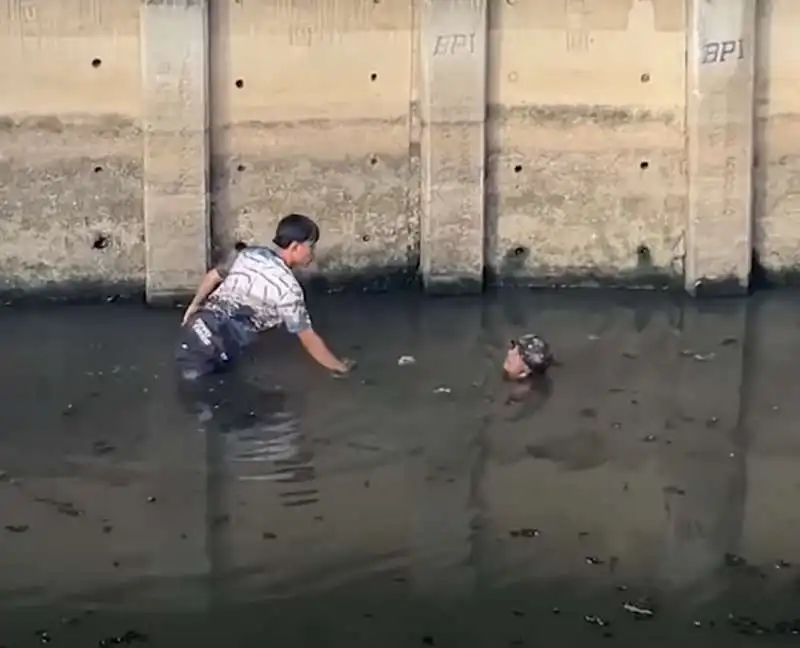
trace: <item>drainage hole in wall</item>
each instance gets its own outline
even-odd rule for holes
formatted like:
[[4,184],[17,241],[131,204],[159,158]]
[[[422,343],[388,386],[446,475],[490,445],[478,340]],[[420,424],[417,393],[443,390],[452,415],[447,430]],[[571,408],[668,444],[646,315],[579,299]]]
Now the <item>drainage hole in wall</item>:
[[378,158],[375,156],[371,156],[370,160],[370,164],[373,166],[377,165],[378,161]]
[[371,238],[368,234],[364,234],[363,236],[362,234],[361,240],[364,242],[369,242]]
[[110,245],[110,240],[108,236],[102,234],[98,234],[95,238],[92,244],[92,248],[96,250],[101,250],[106,248]]
[[246,243],[240,240],[234,244],[234,248],[237,252],[243,250],[248,247]]
[[522,165],[516,165],[514,168],[514,172],[516,173],[520,173],[522,170]]
[[651,252],[648,246],[641,243],[637,248],[636,252],[639,265],[647,265],[651,264],[652,260]]
[[244,83],[243,79],[237,79],[235,82],[235,86],[240,89],[243,88],[244,84]]
[[245,171],[246,168],[244,164],[238,164],[237,169],[237,171],[241,172]]
[[103,167],[101,166],[95,166],[93,170],[95,174],[96,173],[99,173],[103,171]]
[[102,60],[98,58],[94,58],[91,62],[92,67],[95,68],[99,68],[102,64]]
[[643,73],[640,78],[641,82],[643,83],[647,83],[649,82],[651,78],[649,73]]
[[649,162],[647,161],[643,161],[639,164],[641,170],[647,170],[649,167]]
[[372,72],[370,76],[370,80],[374,82],[375,81],[377,80],[377,73]]
[[513,252],[514,256],[518,256],[516,257],[523,256],[526,252],[526,248],[522,246],[519,246],[515,248],[514,247]]

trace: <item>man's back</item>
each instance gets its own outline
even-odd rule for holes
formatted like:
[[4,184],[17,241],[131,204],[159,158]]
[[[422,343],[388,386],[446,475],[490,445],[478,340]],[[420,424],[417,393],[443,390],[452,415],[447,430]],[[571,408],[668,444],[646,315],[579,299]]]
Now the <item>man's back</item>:
[[224,279],[205,304],[204,308],[228,318],[247,335],[252,335],[279,325],[286,320],[288,310],[296,308],[296,317],[307,317],[304,305],[303,291],[291,270],[271,248],[254,246],[243,249],[217,268]]

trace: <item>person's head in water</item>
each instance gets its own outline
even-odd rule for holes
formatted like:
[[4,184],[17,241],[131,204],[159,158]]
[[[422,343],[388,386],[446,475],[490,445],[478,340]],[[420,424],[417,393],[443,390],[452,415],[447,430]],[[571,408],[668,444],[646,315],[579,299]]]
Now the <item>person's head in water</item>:
[[503,367],[505,377],[511,380],[522,380],[535,375],[544,375],[553,363],[553,355],[548,343],[536,335],[528,334],[510,342]]
[[299,214],[292,213],[279,220],[273,240],[283,261],[291,268],[308,266],[313,262],[314,258],[315,247],[320,237],[320,231],[318,225],[309,217]]

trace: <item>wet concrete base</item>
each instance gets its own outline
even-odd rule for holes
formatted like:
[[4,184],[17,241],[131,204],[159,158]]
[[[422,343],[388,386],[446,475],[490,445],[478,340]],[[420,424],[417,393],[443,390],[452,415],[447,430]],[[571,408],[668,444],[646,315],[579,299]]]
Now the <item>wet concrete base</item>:
[[[698,303],[656,294],[589,295],[506,292],[489,299],[422,300],[410,297],[312,297],[314,323],[338,352],[360,360],[356,375],[335,381],[313,366],[290,336],[270,332],[227,383],[237,385],[224,402],[199,415],[179,399],[172,377],[171,356],[180,313],[121,306],[4,310],[0,382],[5,404],[0,436],[0,646],[135,644],[212,646],[268,639],[278,645],[521,646],[553,641],[670,645],[682,641],[742,644],[797,640],[798,553],[797,472],[796,326],[800,305],[791,295]],[[531,330],[550,339],[560,361],[547,388],[519,394],[497,376],[508,339]],[[398,365],[401,355],[417,361]]]

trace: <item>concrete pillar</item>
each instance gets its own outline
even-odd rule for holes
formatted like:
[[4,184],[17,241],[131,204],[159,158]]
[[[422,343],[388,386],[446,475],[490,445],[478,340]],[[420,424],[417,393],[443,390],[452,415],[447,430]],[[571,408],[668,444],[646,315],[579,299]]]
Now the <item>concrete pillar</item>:
[[745,293],[748,287],[751,264],[753,219],[752,193],[755,37],[756,33],[756,0],[691,0],[688,37],[688,81],[689,219],[687,230],[685,280],[686,289],[693,295]]
[[141,0],[141,30],[144,149],[144,208],[146,251],[146,294],[149,302],[163,300],[193,292],[207,266],[210,234],[208,114],[208,0]]
[[482,288],[484,260],[484,183],[485,153],[484,134],[486,115],[487,6],[486,0],[423,0],[421,31],[422,167],[421,264],[424,286],[429,293],[479,292]]

